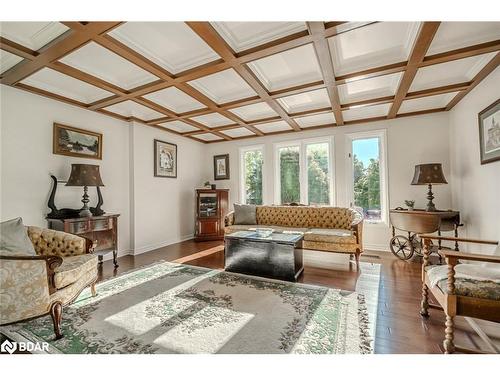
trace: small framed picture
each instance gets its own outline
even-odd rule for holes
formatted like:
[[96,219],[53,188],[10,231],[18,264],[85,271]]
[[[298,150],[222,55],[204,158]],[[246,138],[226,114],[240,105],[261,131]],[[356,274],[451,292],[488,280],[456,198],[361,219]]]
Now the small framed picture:
[[218,155],[214,156],[214,179],[217,180],[221,180],[230,179],[229,160],[229,154],[225,154],[223,155]]
[[53,154],[102,160],[102,134],[57,123],[53,123]]
[[484,164],[500,160],[500,99],[493,103],[478,114],[479,126],[480,154],[481,164]]
[[158,177],[177,178],[177,145],[159,140],[155,139],[154,142],[154,149],[155,159],[154,172],[154,176]]

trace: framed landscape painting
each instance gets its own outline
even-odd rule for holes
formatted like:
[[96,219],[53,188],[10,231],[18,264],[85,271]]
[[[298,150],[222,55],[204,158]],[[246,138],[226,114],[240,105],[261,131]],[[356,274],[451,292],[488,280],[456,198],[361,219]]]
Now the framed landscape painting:
[[225,154],[223,155],[218,155],[214,156],[214,179],[217,180],[221,180],[230,179],[229,164],[229,154]]
[[61,155],[78,157],[96,159],[102,160],[102,134],[61,124],[57,123],[53,123],[53,153]]
[[159,140],[154,139],[154,144],[155,164],[154,169],[154,176],[158,177],[177,178],[177,145]]
[[500,160],[500,99],[499,99],[479,113],[479,130],[480,150],[481,164],[484,164]]

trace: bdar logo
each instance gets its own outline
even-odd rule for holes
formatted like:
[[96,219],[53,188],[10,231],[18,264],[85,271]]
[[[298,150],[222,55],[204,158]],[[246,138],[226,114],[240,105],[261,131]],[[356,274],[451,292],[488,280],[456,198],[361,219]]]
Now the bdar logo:
[[2,352],[11,354],[15,352],[17,348],[17,344],[16,342],[12,342],[8,340],[5,340],[0,346],[0,351]]

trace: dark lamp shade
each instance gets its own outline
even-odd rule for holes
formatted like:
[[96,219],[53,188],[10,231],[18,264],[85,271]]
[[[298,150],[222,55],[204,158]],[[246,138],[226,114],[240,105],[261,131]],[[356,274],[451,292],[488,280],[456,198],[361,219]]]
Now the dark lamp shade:
[[72,164],[71,174],[66,186],[104,186],[100,174],[98,165],[80,164]]
[[434,163],[432,164],[420,164],[415,166],[415,170],[413,179],[410,185],[417,185],[440,184],[447,184],[446,180],[443,173],[442,166],[440,163]]

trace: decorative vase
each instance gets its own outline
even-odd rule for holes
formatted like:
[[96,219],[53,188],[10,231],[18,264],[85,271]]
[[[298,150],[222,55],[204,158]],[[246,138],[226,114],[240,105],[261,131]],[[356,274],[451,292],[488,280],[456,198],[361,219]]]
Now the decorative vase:
[[212,184],[211,187],[212,190],[216,190],[216,184]]

